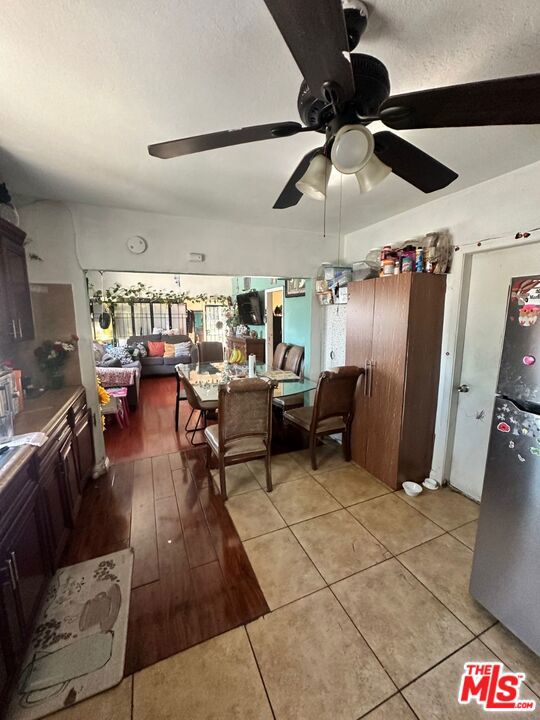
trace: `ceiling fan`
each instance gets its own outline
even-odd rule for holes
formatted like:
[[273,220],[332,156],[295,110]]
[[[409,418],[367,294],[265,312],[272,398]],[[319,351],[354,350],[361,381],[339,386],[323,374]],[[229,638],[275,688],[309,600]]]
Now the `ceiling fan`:
[[264,0],[304,78],[298,96],[298,111],[303,124],[295,122],[272,123],[153,144],[148,147],[150,155],[164,159],[229,146],[315,131],[325,134],[325,143],[305,155],[295,169],[273,207],[280,209],[296,205],[304,194],[319,199],[325,198],[329,176],[333,166],[343,174],[356,174],[361,192],[369,191],[392,172],[427,194],[443,188],[459,177],[456,173],[400,136],[386,130],[372,134],[366,126],[377,120],[396,130],[427,128],[540,123],[540,74],[528,75],[462,84],[390,96],[390,83],[387,69],[381,61],[370,55],[351,52],[357,45],[367,25],[367,10],[361,0]]

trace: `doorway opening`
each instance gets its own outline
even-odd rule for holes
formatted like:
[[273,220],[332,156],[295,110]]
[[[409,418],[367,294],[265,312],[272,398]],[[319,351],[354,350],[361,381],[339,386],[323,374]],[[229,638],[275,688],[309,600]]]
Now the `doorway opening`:
[[284,318],[283,287],[277,287],[265,290],[265,311],[266,333],[266,361],[267,365],[271,365],[276,346],[283,341],[284,333]]

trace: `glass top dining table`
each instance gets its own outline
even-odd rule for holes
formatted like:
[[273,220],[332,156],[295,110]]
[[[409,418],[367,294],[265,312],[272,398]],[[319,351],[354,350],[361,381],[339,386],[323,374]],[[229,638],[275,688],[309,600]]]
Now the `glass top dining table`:
[[[247,368],[243,369],[237,366],[233,366],[218,362],[206,362],[190,364],[179,364],[175,366],[178,379],[186,377],[192,385],[197,395],[201,401],[217,401],[219,385],[233,379],[241,379],[247,376]],[[275,384],[273,396],[276,398],[314,391],[317,383],[307,378],[293,379],[291,373],[291,379],[276,379],[274,372],[269,371],[269,375]],[[256,367],[256,375],[264,377],[268,366],[259,363]]]

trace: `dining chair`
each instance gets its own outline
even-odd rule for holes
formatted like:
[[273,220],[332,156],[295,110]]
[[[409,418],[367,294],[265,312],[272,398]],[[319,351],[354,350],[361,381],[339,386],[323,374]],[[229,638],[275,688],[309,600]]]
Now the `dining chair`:
[[[304,361],[304,347],[296,345],[290,345],[286,355],[283,369],[293,372],[300,377],[303,377]],[[283,411],[304,406],[304,393],[298,393],[298,394],[274,398],[273,405],[279,408]]]
[[223,362],[224,356],[223,344],[221,342],[209,341],[204,341],[199,343],[198,347],[199,353],[199,362]]
[[341,433],[344,457],[347,462],[351,460],[351,447],[350,443],[351,427],[354,414],[356,389],[359,378],[364,374],[364,369],[354,366],[344,366],[331,370],[322,372],[319,377],[313,405],[287,410],[284,414],[284,420],[297,426],[309,433],[309,444],[312,470],[317,470],[316,444],[319,438],[326,435]]
[[[185,426],[185,432],[193,446],[201,446],[206,444],[204,439],[200,442],[195,442],[195,438],[196,432],[207,430],[207,416],[208,412],[217,410],[218,404],[217,400],[202,401],[197,394],[191,382],[184,376],[182,379],[182,385],[186,394],[187,401],[191,408],[191,412]],[[194,427],[189,428],[190,422],[195,412],[199,413]],[[198,425],[202,419],[202,425]]]
[[281,342],[277,344],[273,354],[272,369],[278,370],[283,368],[284,363],[286,355],[288,350],[291,346],[286,343]]
[[283,369],[289,371],[294,372],[295,374],[300,376],[303,367],[304,355],[304,347],[292,344],[289,348],[285,358]]
[[274,382],[261,378],[235,380],[220,386],[218,400],[218,423],[205,428],[205,437],[207,441],[207,468],[213,453],[217,457],[219,466],[220,490],[223,499],[227,500],[226,471],[227,466],[259,458],[264,458],[266,471],[266,484],[268,493],[272,490],[271,463],[271,405]]

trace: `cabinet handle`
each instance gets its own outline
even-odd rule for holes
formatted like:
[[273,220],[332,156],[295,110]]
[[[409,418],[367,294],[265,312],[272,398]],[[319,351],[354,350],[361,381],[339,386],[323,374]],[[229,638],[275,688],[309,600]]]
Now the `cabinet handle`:
[[13,335],[14,339],[17,339],[17,331],[15,321],[16,320],[12,319],[12,323]]
[[373,387],[373,373],[375,365],[375,363],[372,359],[370,362],[369,384],[369,397],[372,397]]
[[21,323],[21,319],[19,318],[18,318],[19,336],[21,340],[23,337],[22,327]]
[[18,569],[16,557],[16,555],[14,551],[13,550],[10,554],[11,562],[12,564],[16,582],[18,585],[20,581]]
[[13,591],[17,591],[17,583],[13,568],[11,559],[7,559],[7,565],[10,577],[10,581]]
[[364,384],[364,396],[367,397],[369,396],[369,367],[370,361],[366,359],[365,363]]

